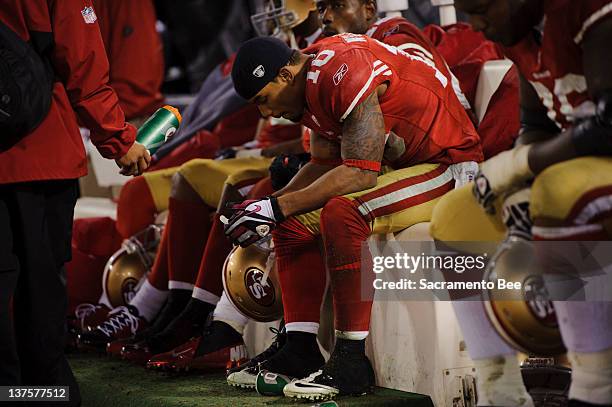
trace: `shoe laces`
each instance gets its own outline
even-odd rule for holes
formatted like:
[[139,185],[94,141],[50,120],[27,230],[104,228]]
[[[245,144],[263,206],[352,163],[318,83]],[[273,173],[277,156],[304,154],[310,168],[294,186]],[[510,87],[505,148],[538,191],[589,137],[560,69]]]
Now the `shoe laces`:
[[131,312],[129,308],[125,306],[120,306],[111,311],[107,320],[98,326],[98,329],[108,336],[111,336],[115,334],[126,327],[129,327],[132,334],[135,334],[138,329],[140,322],[139,318]]
[[313,382],[317,377],[323,373],[323,370],[321,369],[314,372],[305,378],[300,380],[302,382]]
[[93,304],[89,303],[84,303],[78,305],[75,310],[75,315],[78,320],[81,321],[90,315],[94,313],[96,309],[100,307],[100,305]]
[[282,330],[272,327],[268,329],[275,335],[274,339],[272,343],[268,348],[258,355],[253,358],[253,361],[259,364],[267,359],[271,356],[278,352],[281,346],[281,341],[283,336],[287,334]]

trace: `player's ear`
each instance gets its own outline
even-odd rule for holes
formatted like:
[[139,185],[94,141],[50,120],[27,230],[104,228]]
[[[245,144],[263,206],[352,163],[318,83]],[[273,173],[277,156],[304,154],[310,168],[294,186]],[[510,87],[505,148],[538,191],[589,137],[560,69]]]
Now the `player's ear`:
[[377,5],[375,0],[366,0],[365,5],[366,18],[368,21],[376,19],[377,15]]
[[280,81],[288,84],[292,82],[293,82],[295,76],[294,75],[292,71],[286,66],[285,66],[280,69],[280,70],[277,77]]

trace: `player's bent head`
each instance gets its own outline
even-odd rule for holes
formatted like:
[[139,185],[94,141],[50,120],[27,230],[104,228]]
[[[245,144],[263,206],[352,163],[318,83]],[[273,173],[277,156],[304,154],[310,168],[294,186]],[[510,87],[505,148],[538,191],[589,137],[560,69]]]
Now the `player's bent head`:
[[258,37],[245,42],[238,51],[232,70],[232,78],[234,86],[238,94],[252,103],[256,104],[262,116],[269,117],[284,118],[299,123],[303,114],[305,102],[304,95],[306,83],[305,72],[302,72],[309,57],[288,47],[285,43],[278,39],[270,37]]
[[540,23],[543,17],[543,0],[455,0],[455,7],[459,10],[469,15],[470,23],[476,31],[481,31],[489,39],[507,46],[511,46],[516,44],[530,33],[534,27]]
[[316,4],[325,37],[344,33],[365,34],[368,29],[375,21],[377,17],[377,5],[375,0],[317,0]]

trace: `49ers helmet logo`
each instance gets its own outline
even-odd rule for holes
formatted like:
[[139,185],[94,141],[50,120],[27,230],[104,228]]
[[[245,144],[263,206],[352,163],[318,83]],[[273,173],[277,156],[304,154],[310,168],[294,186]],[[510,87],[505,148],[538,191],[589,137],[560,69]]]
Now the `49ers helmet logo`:
[[524,295],[529,309],[532,314],[546,326],[551,327],[557,327],[558,324],[554,307],[552,302],[550,299],[543,280],[541,276],[533,276],[533,275],[526,278],[523,285],[524,289]]
[[136,293],[136,288],[139,282],[136,278],[130,277],[123,281],[121,288],[121,294],[123,298],[125,303],[128,304],[132,300]]
[[245,274],[245,285],[250,296],[256,303],[262,306],[270,306],[274,304],[275,300],[275,290],[269,278],[263,285],[261,281],[264,273],[261,269],[250,267]]

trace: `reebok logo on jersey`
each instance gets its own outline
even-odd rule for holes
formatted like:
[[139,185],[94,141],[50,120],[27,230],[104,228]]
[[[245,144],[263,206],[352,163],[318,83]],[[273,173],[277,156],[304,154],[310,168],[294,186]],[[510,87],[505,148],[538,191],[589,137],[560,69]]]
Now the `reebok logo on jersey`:
[[336,86],[339,84],[344,77],[348,71],[348,66],[344,63],[343,63],[336,72],[333,77],[333,81]]
[[253,74],[256,77],[260,78],[264,76],[265,72],[263,65],[259,65],[254,69]]

